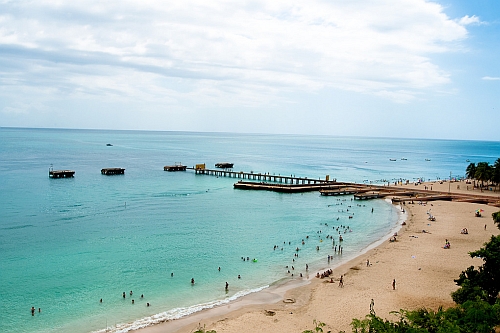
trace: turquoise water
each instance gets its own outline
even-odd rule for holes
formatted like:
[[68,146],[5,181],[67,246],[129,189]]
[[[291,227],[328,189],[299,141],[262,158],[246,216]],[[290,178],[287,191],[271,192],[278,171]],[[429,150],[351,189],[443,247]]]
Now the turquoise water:
[[[494,162],[500,155],[500,144],[496,142],[390,139],[210,133],[154,132],[26,129],[0,128],[0,281],[2,292],[0,332],[92,332],[112,325],[115,331],[126,331],[131,328],[159,319],[179,317],[282,281],[299,278],[300,273],[306,274],[305,264],[309,264],[311,273],[328,265],[327,256],[333,255],[332,265],[357,253],[389,232],[396,223],[396,210],[384,201],[354,202],[351,197],[322,197],[317,193],[287,194],[233,189],[234,178],[220,178],[186,172],[164,172],[162,166],[180,162],[189,166],[205,162],[208,167],[225,160],[236,164],[234,170],[323,178],[327,175],[342,181],[378,181],[398,179],[431,179],[463,176],[468,160]],[[77,172],[72,179],[48,179],[50,164],[56,169],[71,169]],[[341,233],[348,224],[350,232],[343,233],[343,256],[333,253],[331,234],[338,245],[338,231],[334,229],[342,225]],[[107,167],[126,167],[124,176],[102,176],[99,169]],[[256,258],[258,262],[242,261],[242,257]],[[42,309],[31,316],[31,306]],[[224,289],[226,280],[230,284],[227,294]],[[287,272],[293,264],[293,276]],[[299,258],[294,256],[298,246]]]

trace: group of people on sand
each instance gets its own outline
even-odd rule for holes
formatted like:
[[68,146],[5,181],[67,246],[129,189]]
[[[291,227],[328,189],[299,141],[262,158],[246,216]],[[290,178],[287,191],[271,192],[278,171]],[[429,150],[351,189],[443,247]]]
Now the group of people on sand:
[[[320,279],[327,278],[334,272],[330,269],[327,270],[322,273],[318,272],[317,271],[316,278],[322,278]],[[339,281],[339,287],[343,287],[343,275],[341,275]],[[334,283],[333,277],[331,277],[329,282],[332,283]]]
[[445,241],[445,245],[442,247],[445,249],[450,249],[451,245],[449,241],[448,240],[447,238]]
[[323,272],[324,273],[317,272],[316,277],[317,278],[321,278],[321,279],[329,277],[332,273],[332,271],[333,270],[329,269]]
[[468,234],[468,229],[467,228],[463,228],[461,231],[461,234]]

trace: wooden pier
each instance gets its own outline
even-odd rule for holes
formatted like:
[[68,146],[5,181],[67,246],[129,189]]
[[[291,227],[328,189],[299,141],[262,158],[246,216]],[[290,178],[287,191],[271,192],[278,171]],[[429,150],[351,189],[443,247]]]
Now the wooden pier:
[[49,177],[52,178],[70,178],[74,177],[75,171],[69,170],[55,170],[49,169]]
[[256,182],[246,182],[240,180],[232,186],[237,189],[254,190],[262,190],[278,192],[285,193],[292,193],[309,192],[321,190],[325,190],[330,189],[331,186],[336,186],[334,182],[327,182],[311,184],[286,184],[278,183]]
[[164,171],[174,172],[177,171],[186,171],[187,167],[187,166],[179,164],[176,164],[172,166],[164,166]]
[[381,192],[376,192],[374,191],[370,193],[369,191],[362,193],[358,193],[354,195],[354,199],[360,200],[375,199],[383,197],[385,197],[385,195],[380,193]]
[[106,175],[123,175],[125,170],[126,169],[120,168],[103,168],[105,169],[101,169],[101,174]]
[[189,170],[194,170],[196,175],[210,175],[220,177],[226,177],[262,181],[266,182],[266,181],[278,183],[293,184],[316,184],[335,183],[336,180],[330,181],[328,176],[324,179],[315,179],[304,177],[296,177],[292,175],[288,176],[278,175],[272,175],[269,173],[259,173],[238,171],[233,171],[225,169],[219,170],[202,168],[198,168],[188,167]]
[[350,185],[346,186],[347,185],[337,185],[333,186],[329,186],[331,187],[328,189],[324,189],[320,190],[320,194],[324,196],[329,196],[348,195],[362,193],[369,191],[370,189],[363,186],[360,187],[356,186],[354,187]]

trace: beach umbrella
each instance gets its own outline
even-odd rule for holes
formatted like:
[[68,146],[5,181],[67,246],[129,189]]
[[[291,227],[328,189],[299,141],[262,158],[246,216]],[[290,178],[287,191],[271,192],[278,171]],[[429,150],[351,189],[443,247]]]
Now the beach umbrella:
[[478,209],[476,212],[480,213],[485,211],[482,209]]

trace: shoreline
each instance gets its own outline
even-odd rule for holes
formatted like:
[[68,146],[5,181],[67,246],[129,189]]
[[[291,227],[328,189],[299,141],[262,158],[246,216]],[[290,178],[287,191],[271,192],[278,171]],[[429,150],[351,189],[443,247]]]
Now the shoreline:
[[[277,303],[286,299],[293,299],[293,302],[287,300],[287,304],[291,304],[298,303],[295,298],[286,297],[286,294],[296,289],[302,288],[305,290],[310,290],[317,283],[316,272],[322,272],[329,269],[334,271],[374,249],[387,241],[403,227],[402,223],[407,221],[408,217],[407,212],[403,212],[387,198],[383,200],[396,211],[398,218],[388,232],[379,239],[363,248],[353,257],[348,258],[332,265],[327,264],[306,275],[301,279],[296,279],[283,281],[281,280],[276,281],[256,292],[252,292],[227,303],[205,308],[185,316],[130,331],[133,332],[151,333],[164,332],[175,332],[179,331],[184,332],[184,328],[190,325],[196,324],[203,320],[206,320],[235,312],[241,309],[256,307],[258,308]],[[196,329],[192,327],[185,332],[191,332]]]
[[[377,315],[389,319],[396,319],[390,312],[405,309],[449,307],[454,305],[449,294],[457,288],[453,280],[469,266],[482,264],[482,260],[469,258],[468,252],[479,249],[491,236],[500,234],[491,217],[491,213],[500,210],[496,207],[477,204],[440,201],[424,204],[404,205],[408,220],[403,227],[399,220],[398,241],[393,243],[387,241],[394,231],[379,241],[369,246],[353,258],[332,269],[335,283],[326,283],[326,279],[308,278],[304,284],[296,286],[293,282],[248,295],[228,304],[193,314],[187,317],[140,329],[139,333],[167,333],[174,332],[185,333],[192,332],[200,326],[218,332],[251,332],[255,331],[298,332],[313,328],[313,319],[325,323],[325,329],[334,332],[341,330],[350,331],[350,323],[353,318],[362,319],[369,313],[370,300],[374,298]],[[485,210],[482,219],[474,218],[473,212],[480,208]],[[427,213],[430,209],[436,218],[435,222],[427,221]],[[442,248],[445,239],[449,239],[453,246],[447,250]],[[344,288],[338,288],[339,275],[344,275]],[[460,230],[464,227],[468,228],[470,235],[461,235]],[[396,290],[392,290],[391,281],[396,279]],[[372,263],[366,267],[367,258]],[[442,184],[448,190],[448,183]],[[488,229],[483,230],[485,223]]]

